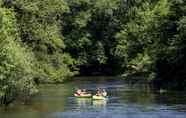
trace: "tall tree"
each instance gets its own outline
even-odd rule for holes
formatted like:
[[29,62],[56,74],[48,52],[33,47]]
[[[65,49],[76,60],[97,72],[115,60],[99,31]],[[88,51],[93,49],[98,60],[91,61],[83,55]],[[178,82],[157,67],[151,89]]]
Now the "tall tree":
[[15,97],[20,95],[25,96],[29,96],[36,92],[37,92],[33,79],[37,74],[34,70],[34,59],[32,53],[28,52],[30,51],[24,47],[23,46],[20,40],[19,33],[17,29],[15,14],[13,10],[0,7],[0,12],[0,61],[0,99],[2,104],[6,104],[12,101]]

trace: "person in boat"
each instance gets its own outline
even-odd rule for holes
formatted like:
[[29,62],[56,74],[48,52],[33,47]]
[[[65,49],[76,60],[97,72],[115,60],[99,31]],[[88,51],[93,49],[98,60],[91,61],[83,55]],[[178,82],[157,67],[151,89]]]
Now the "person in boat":
[[86,91],[88,90],[84,89],[83,88],[82,95],[87,96],[91,96],[92,94]]
[[82,89],[78,89],[75,93],[74,96],[78,97],[79,96],[91,96],[91,94],[87,92],[87,90],[86,89],[80,90]]
[[81,89],[77,89],[74,95],[75,96],[81,96],[82,94],[82,90]]
[[96,93],[96,96],[105,96],[103,97],[107,96],[107,93],[105,89],[102,90],[98,89]]
[[100,89],[98,87],[96,94],[96,96],[102,96],[102,93]]
[[87,90],[85,89],[83,89],[82,92],[83,95],[86,95],[87,94]]
[[107,96],[107,93],[105,89],[103,89],[102,92],[102,96],[105,96],[103,97]]

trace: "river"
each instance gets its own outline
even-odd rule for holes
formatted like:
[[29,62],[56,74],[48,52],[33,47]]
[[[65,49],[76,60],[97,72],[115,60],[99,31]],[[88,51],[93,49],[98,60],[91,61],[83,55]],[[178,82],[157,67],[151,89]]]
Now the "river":
[[[75,81],[63,84],[56,84],[58,85],[51,84],[39,85],[40,93],[32,98],[30,102],[26,104],[15,103],[10,105],[8,108],[0,108],[0,118],[186,118],[186,92],[182,92],[176,91],[161,93],[152,90],[145,84],[132,84],[132,85],[113,77],[113,80],[108,80],[107,77],[90,77],[87,80],[85,76],[83,79],[78,79],[74,77]],[[108,91],[109,99],[105,101],[101,100],[82,99],[73,97],[73,93],[76,88],[85,88],[90,91],[94,93],[97,87],[104,88]]]

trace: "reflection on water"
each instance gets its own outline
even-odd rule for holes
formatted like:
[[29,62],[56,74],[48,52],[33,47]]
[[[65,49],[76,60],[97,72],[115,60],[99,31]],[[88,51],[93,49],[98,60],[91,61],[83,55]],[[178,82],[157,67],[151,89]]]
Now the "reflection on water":
[[89,98],[75,98],[76,100],[78,109],[84,110],[82,109],[86,110],[88,105],[89,107],[91,104],[91,99]]
[[93,100],[92,102],[93,106],[98,107],[104,107],[105,108],[107,104],[107,100]]
[[[78,80],[64,85],[44,85],[40,86],[41,93],[34,97],[29,104],[24,105],[19,103],[12,104],[7,108],[0,108],[0,118],[25,118],[25,116],[28,118],[186,118],[186,92],[169,92],[161,94],[157,92],[153,92],[147,85],[135,84],[137,85],[130,85],[118,80],[108,81],[101,80],[97,81],[98,80],[95,76],[91,81],[82,81]],[[109,96],[109,100],[94,100],[87,98],[76,98],[72,96],[75,88],[85,88],[95,93],[97,87],[101,88],[105,88],[108,92]]]

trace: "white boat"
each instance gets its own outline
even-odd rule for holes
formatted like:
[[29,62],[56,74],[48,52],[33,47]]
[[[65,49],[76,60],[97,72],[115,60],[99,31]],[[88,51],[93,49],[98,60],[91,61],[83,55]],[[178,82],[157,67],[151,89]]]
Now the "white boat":
[[75,92],[74,96],[78,98],[91,98],[93,96],[91,94],[79,95],[78,96]]
[[101,96],[93,95],[92,98],[94,100],[107,100],[109,98],[106,96]]

